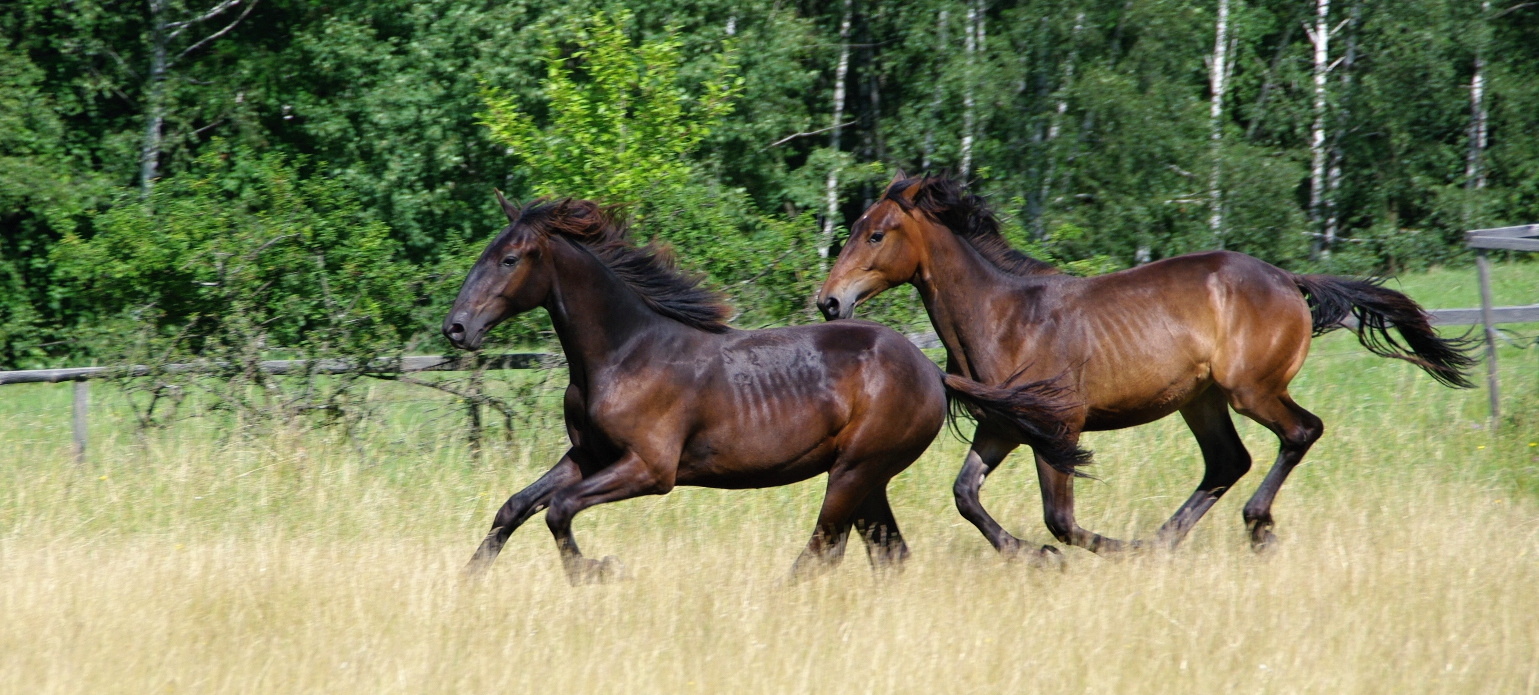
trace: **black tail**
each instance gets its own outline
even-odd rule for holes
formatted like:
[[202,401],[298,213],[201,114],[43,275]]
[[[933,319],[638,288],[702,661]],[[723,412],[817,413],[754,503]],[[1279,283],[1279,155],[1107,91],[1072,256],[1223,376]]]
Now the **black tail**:
[[[1376,355],[1406,360],[1420,367],[1440,383],[1450,387],[1469,388],[1473,386],[1466,373],[1478,361],[1469,354],[1475,343],[1467,339],[1439,337],[1429,323],[1429,315],[1414,301],[1402,293],[1383,287],[1380,280],[1361,280],[1321,275],[1294,275],[1295,282],[1304,295],[1312,313],[1314,334],[1319,335],[1338,327],[1350,314],[1359,322],[1358,337],[1361,344]],[[1399,340],[1388,331],[1392,325],[1398,333]]]
[[1013,431],[1020,440],[1030,446],[1058,471],[1079,477],[1089,477],[1075,469],[1090,462],[1090,452],[1080,448],[1070,440],[1070,429],[1062,415],[1075,406],[1066,396],[1065,390],[1051,382],[1041,381],[1008,388],[996,388],[954,374],[944,374],[945,391],[951,406],[948,414],[954,428],[957,418],[965,413]]

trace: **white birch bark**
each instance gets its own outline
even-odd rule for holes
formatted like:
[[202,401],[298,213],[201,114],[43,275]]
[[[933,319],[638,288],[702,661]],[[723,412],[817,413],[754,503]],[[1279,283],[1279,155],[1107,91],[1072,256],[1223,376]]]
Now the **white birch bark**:
[[[141,195],[148,197],[159,174],[159,165],[163,148],[166,111],[166,86],[172,70],[182,59],[229,33],[248,16],[259,0],[222,0],[207,10],[176,22],[168,16],[169,0],[148,0],[150,15],[150,62],[145,83],[145,130],[141,142],[140,165]],[[217,17],[244,3],[246,8],[224,27],[208,34],[175,54],[171,54],[173,43],[192,28]]]
[[1338,205],[1339,193],[1344,177],[1344,153],[1340,144],[1344,132],[1349,125],[1349,100],[1354,76],[1352,71],[1357,53],[1356,27],[1360,20],[1361,2],[1354,0],[1350,16],[1345,23],[1350,29],[1345,54],[1338,60],[1341,71],[1341,97],[1333,119],[1336,125],[1327,153],[1328,159],[1326,182],[1326,193],[1323,200],[1324,212],[1323,234],[1325,247],[1329,248],[1339,238],[1340,218]]
[[145,93],[145,110],[146,128],[141,143],[141,196],[148,197],[158,176],[158,168],[163,139],[165,101],[164,97],[166,76],[168,71],[168,23],[165,16],[166,0],[149,0],[151,32],[150,66]]
[[1210,212],[1209,225],[1218,247],[1224,248],[1224,223],[1222,189],[1222,147],[1224,102],[1228,69],[1229,25],[1229,0],[1219,0],[1215,29],[1215,42],[1210,68],[1210,137],[1212,161],[1209,184],[1209,194]]
[[[839,152],[849,61],[849,39],[853,10],[853,0],[844,0],[844,12],[840,28],[840,51],[835,74],[831,128],[830,147],[836,158]],[[826,259],[834,238],[838,213],[838,194],[839,166],[836,159],[834,164],[830,166],[826,181],[826,206],[822,242],[819,249],[820,257]]]
[[1305,27],[1313,47],[1313,120],[1310,139],[1311,161],[1311,186],[1309,208],[1309,216],[1316,235],[1314,246],[1317,253],[1328,253],[1330,240],[1326,239],[1324,234],[1327,161],[1326,132],[1327,120],[1327,78],[1332,68],[1329,57],[1329,41],[1334,32],[1329,23],[1330,0],[1316,0],[1316,19],[1313,27]]
[[970,0],[967,7],[964,49],[966,74],[963,98],[963,130],[960,151],[959,175],[963,180],[967,179],[971,168],[976,120],[976,72],[977,57],[983,36],[981,0]]
[[1471,85],[1471,121],[1469,131],[1469,142],[1466,161],[1466,187],[1477,191],[1485,188],[1487,176],[1484,164],[1484,152],[1488,145],[1488,112],[1485,100],[1486,87],[1485,83],[1487,20],[1490,8],[1490,0],[1483,0],[1481,5]]

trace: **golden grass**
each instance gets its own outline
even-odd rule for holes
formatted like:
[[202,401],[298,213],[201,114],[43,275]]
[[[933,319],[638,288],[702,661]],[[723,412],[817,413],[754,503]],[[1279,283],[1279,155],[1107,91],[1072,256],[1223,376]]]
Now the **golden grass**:
[[[570,588],[539,518],[518,532],[484,583],[462,588],[456,577],[500,500],[539,473],[555,441],[497,452],[490,465],[467,465],[458,444],[440,433],[401,444],[401,432],[374,435],[389,442],[362,457],[347,444],[308,434],[218,445],[198,438],[106,436],[88,469],[72,468],[38,414],[9,415],[5,444],[20,457],[0,481],[0,691],[20,693],[129,692],[494,692],[839,693],[982,692],[1525,693],[1539,689],[1539,504],[1510,485],[1511,470],[1539,467],[1536,431],[1480,429],[1481,394],[1448,392],[1396,362],[1355,358],[1302,380],[1298,399],[1326,419],[1328,433],[1283,491],[1276,509],[1281,546],[1264,557],[1249,552],[1238,511],[1275,451],[1274,439],[1253,425],[1241,427],[1258,468],[1213,510],[1179,551],[1108,560],[1070,549],[1062,573],[1003,562],[951,507],[949,484],[964,446],[944,441],[895,482],[891,497],[915,555],[903,575],[874,579],[856,542],[844,566],[827,577],[788,587],[785,574],[810,529],[822,481],[764,491],[686,490],[586,511],[577,521],[578,537],[591,556],[619,555],[633,579],[616,585]],[[1080,484],[1080,519],[1088,528],[1120,536],[1148,536],[1200,477],[1195,446],[1177,419],[1144,428],[1091,436],[1105,481]],[[1046,542],[1033,475],[1016,460],[985,487],[985,502],[1018,535]]]

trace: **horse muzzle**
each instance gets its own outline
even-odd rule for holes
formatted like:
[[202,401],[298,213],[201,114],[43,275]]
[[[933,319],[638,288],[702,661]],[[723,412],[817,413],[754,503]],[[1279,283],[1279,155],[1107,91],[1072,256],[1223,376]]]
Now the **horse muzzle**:
[[442,328],[443,334],[455,348],[466,350],[474,350],[480,347],[486,332],[485,326],[477,326],[466,317],[457,317],[451,314],[445,321]]
[[817,301],[817,306],[827,321],[850,318],[853,314],[858,301],[852,298],[842,299],[836,295],[830,295]]

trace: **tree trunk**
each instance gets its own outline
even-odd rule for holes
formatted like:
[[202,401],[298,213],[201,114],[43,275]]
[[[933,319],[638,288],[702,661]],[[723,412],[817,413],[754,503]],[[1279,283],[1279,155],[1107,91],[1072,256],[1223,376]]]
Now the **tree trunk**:
[[984,48],[985,35],[982,0],[969,0],[966,18],[966,30],[964,44],[966,75],[963,98],[963,129],[960,152],[959,175],[965,181],[971,170],[977,116],[976,101],[977,63],[978,55]]
[[[840,51],[835,74],[833,98],[833,112],[831,126],[830,147],[836,157],[840,148],[841,125],[844,112],[850,49],[848,40],[853,16],[853,0],[844,0],[844,12],[840,27]],[[819,249],[820,257],[827,259],[837,227],[839,167],[837,161],[830,167],[826,181],[826,206],[822,242]]]
[[1327,169],[1326,192],[1324,199],[1324,237],[1327,248],[1339,238],[1340,226],[1339,195],[1344,176],[1344,152],[1341,142],[1346,131],[1350,126],[1350,101],[1354,76],[1352,71],[1357,55],[1357,27],[1361,18],[1361,2],[1354,0],[1349,20],[1346,51],[1340,61],[1341,77],[1341,90],[1333,119],[1335,123],[1328,152],[1329,161]]
[[1485,97],[1486,88],[1485,81],[1486,54],[1489,31],[1487,20],[1490,8],[1490,0],[1484,0],[1481,4],[1476,34],[1476,41],[1471,88],[1471,120],[1469,130],[1469,140],[1466,161],[1466,188],[1478,192],[1486,187],[1487,176],[1484,164],[1484,151],[1488,145],[1488,113]]
[[1332,239],[1325,238],[1324,229],[1324,214],[1327,160],[1326,144],[1327,86],[1327,76],[1331,69],[1329,58],[1329,40],[1333,32],[1329,24],[1330,0],[1316,0],[1316,23],[1309,31],[1309,38],[1313,46],[1313,80],[1314,86],[1313,113],[1314,117],[1310,136],[1311,166],[1311,186],[1309,206],[1309,217],[1315,233],[1313,248],[1315,257],[1328,253]]
[[141,146],[141,165],[140,180],[142,197],[148,197],[157,178],[162,146],[165,111],[165,86],[168,69],[167,45],[169,41],[166,13],[166,0],[149,0],[151,33],[150,67],[145,90],[145,112],[146,124]]
[[1229,26],[1229,0],[1219,0],[1215,29],[1215,45],[1210,67],[1210,136],[1212,163],[1209,184],[1210,217],[1209,225],[1218,248],[1224,248],[1224,223],[1222,189],[1222,148],[1224,101],[1228,68]]

